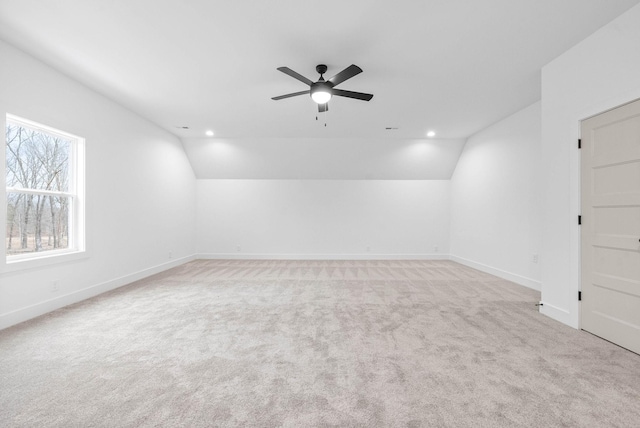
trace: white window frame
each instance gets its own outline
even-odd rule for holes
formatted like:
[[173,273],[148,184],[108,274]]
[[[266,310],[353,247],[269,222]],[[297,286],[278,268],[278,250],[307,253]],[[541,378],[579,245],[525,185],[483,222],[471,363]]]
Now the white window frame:
[[[85,230],[85,139],[81,137],[26,119],[14,115],[6,114],[5,132],[8,123],[51,135],[60,137],[71,142],[70,152],[69,179],[69,188],[67,192],[34,189],[12,188],[7,187],[5,181],[4,208],[4,236],[6,236],[7,192],[17,192],[30,194],[60,196],[69,197],[71,201],[71,208],[69,212],[69,235],[67,248],[14,255],[6,255],[6,247],[3,240],[2,252],[4,263],[4,271],[9,271],[63,262],[86,257]],[[6,158],[3,157],[3,168],[6,168]],[[6,142],[3,152],[6,152]]]

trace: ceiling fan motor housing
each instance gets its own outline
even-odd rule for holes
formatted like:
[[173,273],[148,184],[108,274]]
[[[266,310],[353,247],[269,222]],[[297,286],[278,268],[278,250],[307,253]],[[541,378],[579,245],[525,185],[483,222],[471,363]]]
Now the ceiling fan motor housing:
[[[327,72],[327,66],[323,64],[316,65],[316,70],[320,75],[319,80],[311,85],[310,86],[310,95],[313,100],[319,104],[324,104],[331,98],[332,94],[332,89],[334,85],[330,82],[324,80],[323,74]],[[325,93],[329,95],[316,94],[320,92]]]

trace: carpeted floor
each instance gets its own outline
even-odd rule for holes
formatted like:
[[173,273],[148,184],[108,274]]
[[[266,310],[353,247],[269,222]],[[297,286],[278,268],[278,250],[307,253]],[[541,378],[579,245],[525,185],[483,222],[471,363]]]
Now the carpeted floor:
[[205,426],[474,427],[640,427],[640,356],[538,314],[539,293],[449,261],[213,261],[199,260],[0,332],[0,427],[93,427]]

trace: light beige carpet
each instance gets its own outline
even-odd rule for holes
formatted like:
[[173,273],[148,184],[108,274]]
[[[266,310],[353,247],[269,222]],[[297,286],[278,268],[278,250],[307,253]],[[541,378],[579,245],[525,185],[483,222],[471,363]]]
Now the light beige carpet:
[[584,332],[574,330],[537,313],[539,293],[449,261],[194,261],[156,276],[0,332],[0,426],[56,427],[245,426],[431,427],[438,426],[463,427],[640,427],[640,356]]

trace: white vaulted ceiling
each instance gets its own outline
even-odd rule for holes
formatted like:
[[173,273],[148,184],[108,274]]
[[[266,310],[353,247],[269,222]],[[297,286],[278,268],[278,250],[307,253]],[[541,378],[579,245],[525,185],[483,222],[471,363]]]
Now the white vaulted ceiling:
[[[475,0],[322,1],[290,0],[267,1],[153,0],[101,1],[69,0],[0,0],[0,38],[19,48],[182,138],[192,160],[207,129],[212,129],[218,139],[348,139],[354,141],[423,139],[430,128],[436,131],[439,139],[462,139],[540,99],[540,67],[634,5],[640,0]],[[270,97],[307,89],[303,84],[275,69],[284,65],[316,81],[315,65],[328,64],[327,78],[353,63],[363,68],[364,72],[338,86],[342,89],[374,93],[371,103],[336,97],[330,104],[330,112],[316,120],[316,106],[307,95],[273,102]],[[205,166],[202,173],[197,176],[213,175]]]

